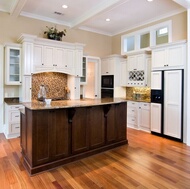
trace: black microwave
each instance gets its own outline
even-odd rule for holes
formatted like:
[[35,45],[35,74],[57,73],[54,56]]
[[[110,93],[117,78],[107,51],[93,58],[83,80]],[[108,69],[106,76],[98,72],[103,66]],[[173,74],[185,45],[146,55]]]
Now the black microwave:
[[102,75],[101,80],[101,88],[114,88],[114,76],[112,75]]

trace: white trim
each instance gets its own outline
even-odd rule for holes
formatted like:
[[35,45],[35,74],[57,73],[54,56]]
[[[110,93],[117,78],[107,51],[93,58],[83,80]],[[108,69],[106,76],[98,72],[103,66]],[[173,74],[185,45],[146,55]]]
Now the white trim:
[[3,89],[3,74],[4,76],[3,71],[4,70],[3,63],[3,45],[0,45],[0,133],[4,132],[3,131],[4,126],[3,125],[4,120],[3,111],[4,110],[3,97],[4,90]]

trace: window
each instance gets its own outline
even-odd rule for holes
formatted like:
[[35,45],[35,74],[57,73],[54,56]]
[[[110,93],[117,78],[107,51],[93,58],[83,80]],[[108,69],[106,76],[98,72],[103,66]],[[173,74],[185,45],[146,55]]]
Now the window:
[[171,20],[146,28],[142,29],[132,33],[126,34],[121,36],[121,54],[124,55],[128,52],[132,51],[145,49],[151,47],[149,46],[153,46],[161,44],[168,43],[172,41],[172,21]]
[[156,45],[163,44],[164,43],[168,43],[168,27],[163,27],[165,28],[161,28],[157,30],[156,31]]
[[142,34],[140,37],[140,49],[142,49],[150,46],[150,33],[145,33],[147,34]]

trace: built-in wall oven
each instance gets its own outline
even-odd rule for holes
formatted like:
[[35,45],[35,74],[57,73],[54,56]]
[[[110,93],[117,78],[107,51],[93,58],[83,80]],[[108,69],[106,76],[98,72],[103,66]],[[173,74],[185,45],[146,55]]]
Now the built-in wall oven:
[[102,75],[101,78],[101,97],[104,98],[113,98],[114,96],[114,76],[112,75]]

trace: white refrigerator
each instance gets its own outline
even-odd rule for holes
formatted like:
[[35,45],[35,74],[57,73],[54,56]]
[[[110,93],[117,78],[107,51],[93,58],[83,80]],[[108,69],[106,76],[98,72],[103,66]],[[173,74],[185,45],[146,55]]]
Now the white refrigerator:
[[164,71],[153,71],[151,75],[151,93],[156,91],[154,90],[160,90],[162,95],[162,99],[164,99],[159,103],[155,103],[153,99],[151,99],[151,132],[156,134],[156,133],[161,135],[167,137],[181,141],[183,140],[183,70],[168,70]]

